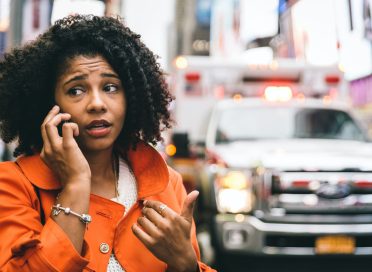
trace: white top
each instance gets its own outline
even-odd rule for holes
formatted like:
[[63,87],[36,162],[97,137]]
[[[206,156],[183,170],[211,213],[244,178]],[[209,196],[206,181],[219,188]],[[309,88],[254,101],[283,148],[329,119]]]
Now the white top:
[[[119,170],[118,189],[119,197],[111,199],[111,200],[119,203],[125,206],[125,211],[123,216],[125,216],[130,209],[137,200],[137,186],[136,181],[134,175],[124,159],[120,159],[119,164]],[[113,251],[110,257],[107,269],[107,272],[126,272],[117,260]]]

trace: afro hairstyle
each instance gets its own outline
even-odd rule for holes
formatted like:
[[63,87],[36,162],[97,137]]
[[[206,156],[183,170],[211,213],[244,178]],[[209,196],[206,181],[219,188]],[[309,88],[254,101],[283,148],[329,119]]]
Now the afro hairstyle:
[[14,152],[14,156],[34,154],[42,149],[43,144],[40,127],[46,115],[55,104],[54,95],[56,80],[65,67],[67,60],[80,55],[87,56],[95,56],[99,55],[105,58],[119,76],[123,85],[127,102],[127,108],[126,117],[123,129],[117,141],[126,151],[130,148],[135,149],[137,142],[142,141],[153,144],[162,140],[161,132],[172,125],[168,105],[174,99],[168,90],[164,74],[157,62],[157,57],[140,41],[140,36],[125,26],[120,18],[104,17],[88,15],[72,15],[59,20],[44,33],[35,40],[23,46],[16,48],[5,54],[0,63],[0,134],[3,141],[7,143],[17,140],[17,146]]

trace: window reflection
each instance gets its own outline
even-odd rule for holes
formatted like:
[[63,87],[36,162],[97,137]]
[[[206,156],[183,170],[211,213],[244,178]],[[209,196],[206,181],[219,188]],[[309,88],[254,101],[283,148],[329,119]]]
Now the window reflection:
[[216,137],[216,143],[229,142],[243,140],[268,139],[308,138],[331,139],[339,139],[363,141],[365,138],[361,130],[351,117],[345,112],[339,110],[312,108],[304,109],[284,107],[264,108],[254,107],[256,108],[245,108],[241,108],[227,109],[221,112]]

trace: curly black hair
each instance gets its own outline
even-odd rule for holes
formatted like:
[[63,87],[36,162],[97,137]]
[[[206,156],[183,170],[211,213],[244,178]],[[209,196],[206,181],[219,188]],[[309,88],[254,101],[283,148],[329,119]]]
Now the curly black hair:
[[23,46],[6,53],[0,63],[0,126],[1,138],[7,143],[18,139],[18,144],[13,155],[30,155],[41,150],[43,144],[40,129],[43,120],[54,104],[54,91],[57,77],[65,67],[67,60],[79,55],[88,56],[102,55],[118,74],[124,88],[127,101],[127,111],[124,127],[118,139],[126,149],[135,148],[137,143],[141,140],[154,144],[162,139],[161,134],[162,130],[171,127],[172,122],[168,108],[169,103],[174,99],[167,88],[164,74],[156,60],[158,58],[140,41],[140,36],[124,25],[121,18],[75,15],[60,19],[44,33],[35,40]]

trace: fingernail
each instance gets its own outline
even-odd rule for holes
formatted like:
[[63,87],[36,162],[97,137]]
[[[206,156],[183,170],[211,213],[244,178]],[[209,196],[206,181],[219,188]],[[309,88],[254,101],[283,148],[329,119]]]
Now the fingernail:
[[148,201],[146,199],[145,201],[144,199],[143,204],[146,205]]

